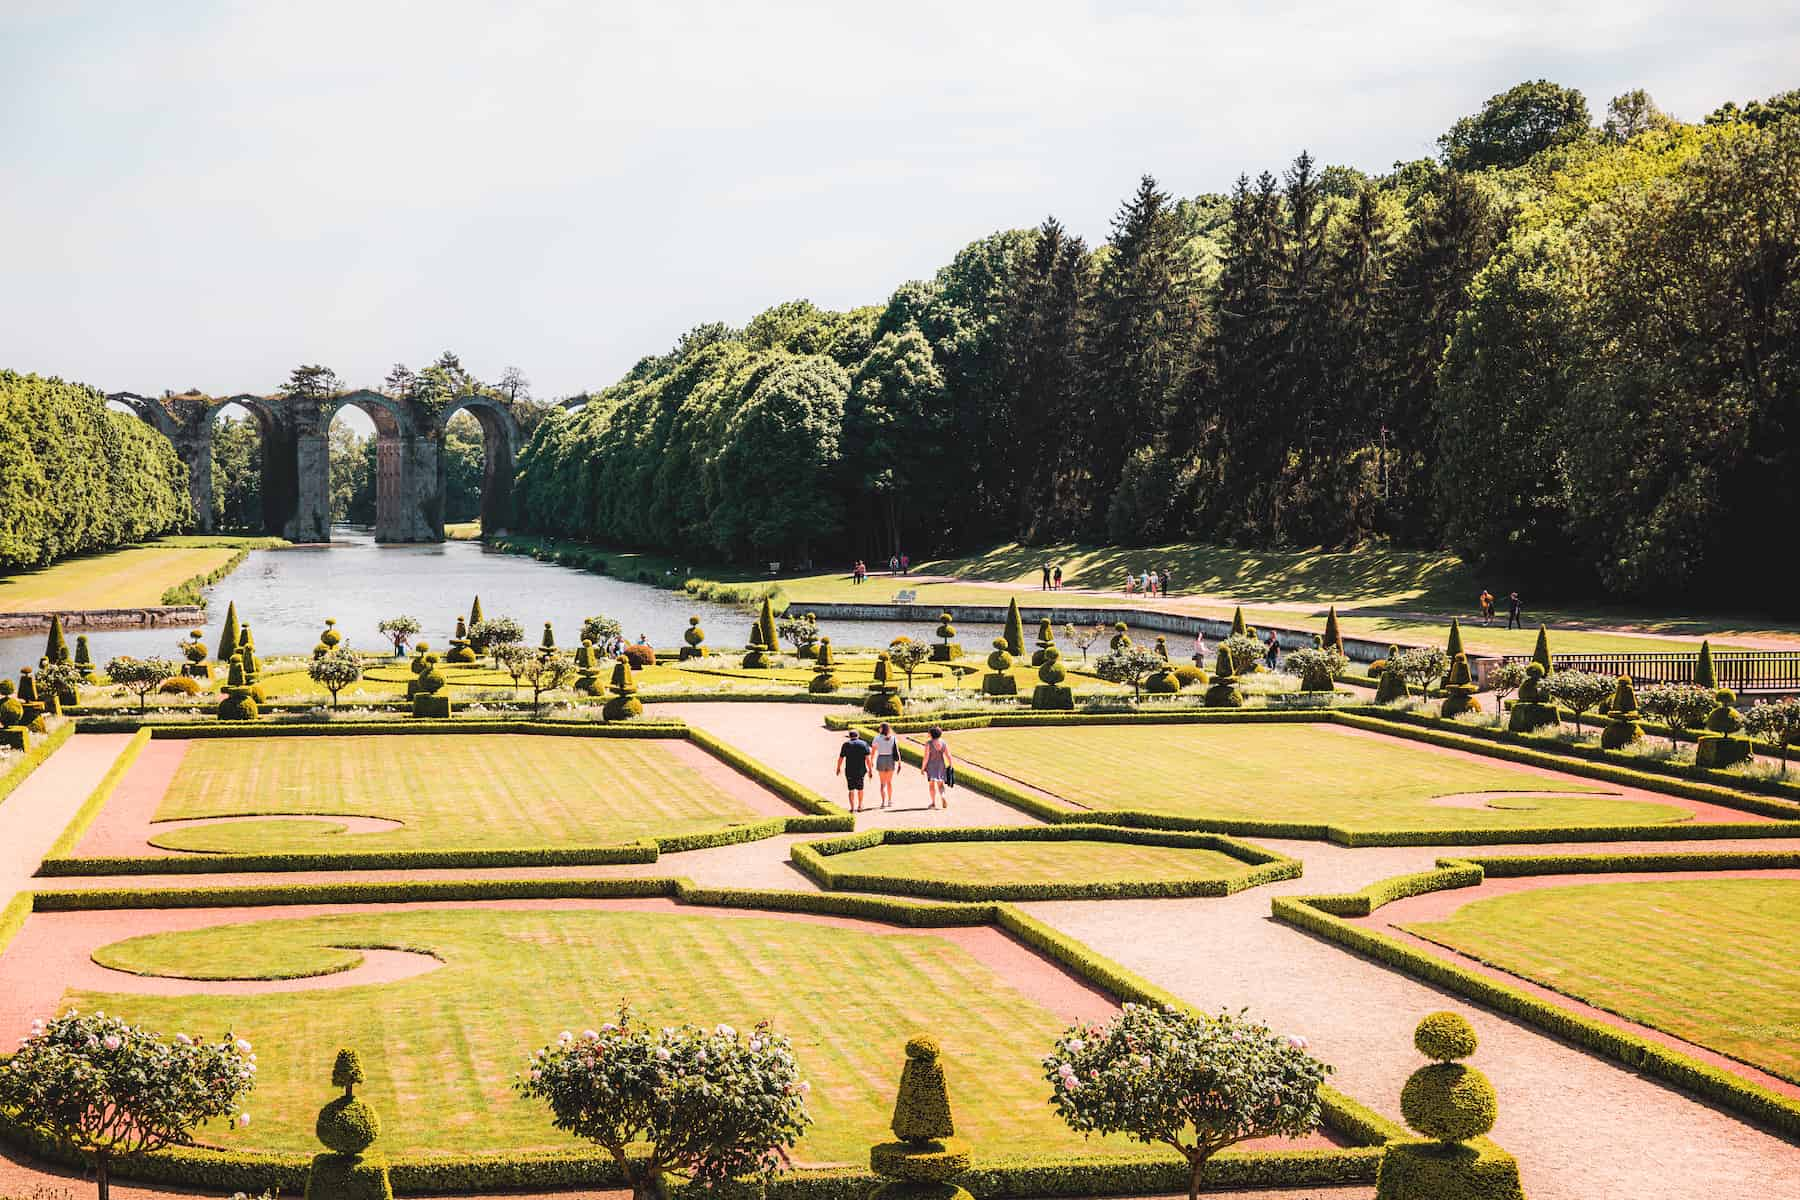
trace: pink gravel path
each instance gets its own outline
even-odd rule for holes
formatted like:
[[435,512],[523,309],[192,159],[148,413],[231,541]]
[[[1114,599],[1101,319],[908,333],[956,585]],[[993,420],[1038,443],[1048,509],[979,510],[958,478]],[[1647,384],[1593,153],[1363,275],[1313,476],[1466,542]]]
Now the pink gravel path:
[[31,878],[46,851],[60,835],[131,738],[126,734],[77,734],[42,763],[0,806],[0,903],[10,899],[16,892],[31,886]]

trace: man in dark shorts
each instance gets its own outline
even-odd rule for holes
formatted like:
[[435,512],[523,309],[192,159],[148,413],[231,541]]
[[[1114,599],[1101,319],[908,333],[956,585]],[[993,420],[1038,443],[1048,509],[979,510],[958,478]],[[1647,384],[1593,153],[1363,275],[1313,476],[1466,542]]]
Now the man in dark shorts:
[[843,774],[846,781],[850,809],[853,813],[863,811],[863,792],[869,760],[872,750],[870,743],[863,739],[860,731],[853,728],[848,733],[846,741],[841,745],[835,773]]

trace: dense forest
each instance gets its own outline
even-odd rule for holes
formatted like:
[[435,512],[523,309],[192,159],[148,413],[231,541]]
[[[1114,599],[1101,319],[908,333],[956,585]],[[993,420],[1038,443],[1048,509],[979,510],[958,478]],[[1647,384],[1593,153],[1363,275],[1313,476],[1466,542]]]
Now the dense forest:
[[1147,176],[1119,209],[1105,244],[1091,247],[1054,219],[973,242],[930,280],[904,283],[881,305],[835,313],[794,300],[737,327],[702,325],[591,397],[585,408],[546,420],[523,453],[518,491],[522,522],[543,532],[747,559],[921,556],[1011,539],[1205,540],[1245,545],[1353,545],[1372,537],[1450,547],[1548,591],[1629,596],[1728,586],[1762,534],[1761,513],[1791,513],[1800,487],[1800,91],[1716,111],[1696,125],[1671,119],[1641,90],[1615,98],[1597,125],[1581,92],[1537,80],[1497,96],[1439,138],[1440,154],[1372,176],[1300,155],[1282,172],[1241,177],[1230,194],[1172,198]]
[[82,385],[0,370],[0,568],[13,569],[43,565],[72,554],[114,547],[183,528],[192,520],[186,472],[167,439],[134,416],[108,409],[102,393]]

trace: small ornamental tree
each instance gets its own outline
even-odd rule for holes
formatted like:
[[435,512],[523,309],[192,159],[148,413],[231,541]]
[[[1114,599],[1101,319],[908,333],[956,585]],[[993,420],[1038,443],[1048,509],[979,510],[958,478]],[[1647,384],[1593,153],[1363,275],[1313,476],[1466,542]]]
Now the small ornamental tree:
[[421,630],[420,622],[412,616],[403,614],[385,619],[378,623],[378,631],[385,635],[394,647],[394,657],[405,656],[407,645]]
[[161,685],[165,680],[178,673],[176,665],[172,660],[160,658],[139,659],[120,655],[108,661],[106,672],[111,681],[137,694],[140,712],[147,712],[147,695]]
[[1610,697],[1615,689],[1614,677],[1584,671],[1562,670],[1548,677],[1543,685],[1554,702],[1570,710],[1574,718],[1577,731],[1582,731],[1582,714]]
[[905,675],[907,682],[906,693],[910,696],[914,674],[921,665],[934,655],[934,650],[923,643],[901,638],[891,643],[887,653],[888,661]]
[[819,632],[816,617],[809,613],[801,616],[791,617],[785,616],[777,622],[777,633],[779,638],[791,644],[796,655],[804,656],[807,649],[817,643]]
[[1685,684],[1651,683],[1636,690],[1638,707],[1647,715],[1664,725],[1671,749],[1676,746],[1678,731],[1703,719],[1712,707],[1712,695],[1704,689]]
[[1253,635],[1233,633],[1221,641],[1218,647],[1230,655],[1233,663],[1233,674],[1240,675],[1252,674],[1259,670],[1266,648]]
[[1189,1198],[1196,1200],[1206,1164],[1221,1149],[1248,1140],[1278,1136],[1301,1137],[1317,1129],[1322,1118],[1318,1089],[1331,1068],[1308,1055],[1303,1038],[1275,1034],[1265,1025],[1239,1014],[1201,1015],[1129,1003],[1109,1023],[1077,1025],[1066,1031],[1043,1062],[1055,1109],[1072,1130],[1086,1134],[1121,1134],[1149,1145],[1167,1145],[1185,1158],[1189,1167]]
[[1500,664],[1489,675],[1489,685],[1495,694],[1497,710],[1503,716],[1506,711],[1506,699],[1522,686],[1526,678],[1527,666],[1524,662],[1513,661]]
[[622,626],[619,621],[604,615],[594,615],[583,619],[580,638],[584,640],[593,641],[597,646],[604,647],[610,644],[613,639],[622,637]]
[[1006,644],[1005,648],[1007,653],[1016,659],[1024,654],[1025,648],[1022,618],[1017,599],[1014,597],[1009,599],[1009,605],[1002,636]]
[[1401,679],[1411,687],[1416,687],[1423,692],[1445,675],[1449,668],[1450,662],[1444,651],[1435,647],[1414,647],[1388,659],[1387,672],[1397,671]]
[[1335,688],[1334,679],[1347,665],[1347,659],[1339,652],[1328,648],[1316,649],[1302,649],[1289,652],[1284,663],[1289,671],[1298,674],[1300,681],[1300,690],[1307,692],[1332,692]]
[[46,697],[56,697],[60,704],[75,704],[78,698],[77,689],[85,680],[80,668],[70,661],[50,662],[39,667],[37,677],[41,694]]
[[1112,627],[1102,624],[1068,626],[1065,630],[1065,636],[1077,645],[1082,652],[1083,661],[1087,661],[1089,648],[1109,634]]
[[502,616],[483,620],[470,627],[471,641],[492,656],[496,669],[501,669],[501,660],[496,652],[500,647],[520,645],[524,642],[524,630],[520,622],[510,617]]
[[338,706],[340,692],[362,677],[362,668],[355,655],[346,649],[338,649],[311,661],[308,667],[309,678],[326,688],[331,695],[334,708]]
[[556,690],[568,682],[575,672],[575,660],[568,654],[558,651],[533,654],[522,673],[524,681],[533,691],[533,716],[541,715],[541,701],[544,693]]
[[1703,639],[1697,658],[1693,681],[1695,685],[1710,690],[1715,690],[1719,687],[1709,639]]
[[678,1170],[709,1191],[746,1176],[765,1180],[779,1169],[811,1121],[805,1104],[810,1087],[799,1075],[789,1039],[760,1025],[746,1037],[726,1024],[707,1031],[691,1024],[657,1029],[639,1023],[622,1007],[616,1020],[577,1038],[565,1031],[556,1042],[534,1053],[514,1086],[519,1093],[547,1104],[555,1127],[598,1144],[613,1156],[636,1200],[658,1200],[664,1174]]
[[1787,772],[1789,745],[1800,741],[1800,699],[1788,697],[1772,701],[1758,701],[1744,715],[1745,728],[1753,736],[1778,747],[1783,775]]
[[1118,649],[1112,650],[1098,659],[1095,664],[1095,673],[1108,682],[1131,684],[1135,699],[1141,699],[1143,682],[1146,677],[1167,668],[1167,660],[1153,650],[1127,644]]
[[250,1122],[240,1107],[255,1083],[256,1066],[250,1043],[227,1036],[219,1042],[201,1043],[180,1033],[166,1043],[159,1035],[100,1012],[82,1014],[72,1010],[48,1022],[39,1020],[0,1073],[0,1105],[12,1119],[90,1164],[94,1172],[100,1200],[108,1200],[113,1164],[172,1146],[193,1144],[193,1129],[206,1120],[229,1117],[241,1128]]
[[515,694],[519,689],[531,663],[539,657],[538,651],[519,643],[500,643],[492,646],[490,652],[497,668],[505,672],[512,678]]

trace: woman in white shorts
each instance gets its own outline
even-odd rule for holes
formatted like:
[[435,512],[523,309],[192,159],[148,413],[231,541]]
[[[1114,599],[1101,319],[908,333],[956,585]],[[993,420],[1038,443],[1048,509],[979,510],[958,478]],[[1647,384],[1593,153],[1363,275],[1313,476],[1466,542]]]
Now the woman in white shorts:
[[885,809],[891,807],[893,779],[900,765],[898,750],[898,741],[888,722],[882,722],[879,727],[877,735],[872,742],[875,756],[875,767],[878,778],[880,808]]

